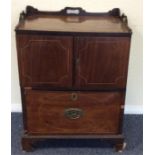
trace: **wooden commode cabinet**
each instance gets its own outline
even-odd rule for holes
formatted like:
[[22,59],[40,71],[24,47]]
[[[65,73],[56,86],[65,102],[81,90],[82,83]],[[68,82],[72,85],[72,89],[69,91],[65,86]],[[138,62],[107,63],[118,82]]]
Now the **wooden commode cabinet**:
[[84,138],[109,140],[115,143],[117,151],[121,151],[124,146],[124,138],[122,134],[122,126],[127,78],[129,55],[130,43],[132,31],[127,24],[127,18],[124,14],[120,16],[120,10],[117,8],[105,13],[92,13],[84,11],[82,8],[73,8],[67,7],[63,10],[50,12],[46,11],[40,11],[30,6],[26,6],[26,11],[21,13],[19,22],[16,28],[16,37],[18,61],[23,113],[24,133],[22,140],[23,150],[30,151],[34,142],[51,138],[58,139]]

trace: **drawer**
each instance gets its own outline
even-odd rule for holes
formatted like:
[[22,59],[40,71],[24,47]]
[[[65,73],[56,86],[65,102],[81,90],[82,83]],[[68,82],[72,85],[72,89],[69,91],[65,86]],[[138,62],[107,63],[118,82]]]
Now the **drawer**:
[[29,134],[59,134],[115,134],[119,132],[120,121],[121,115],[121,108],[124,101],[124,93],[116,92],[59,92],[41,91],[29,90],[25,92],[26,110],[26,117],[27,117],[26,121],[27,129]]

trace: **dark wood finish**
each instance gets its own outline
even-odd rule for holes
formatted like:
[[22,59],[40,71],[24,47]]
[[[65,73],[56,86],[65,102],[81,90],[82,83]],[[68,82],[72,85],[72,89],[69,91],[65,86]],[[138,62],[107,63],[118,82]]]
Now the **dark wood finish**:
[[124,37],[90,37],[78,37],[76,41],[76,73],[76,88],[89,88],[93,89],[112,88],[125,88],[126,86],[127,72],[128,64],[129,52],[130,42],[130,38]]
[[[121,108],[122,103],[123,105],[124,99],[124,93],[115,92],[111,93],[104,93],[100,92],[100,93],[83,92],[75,93],[77,96],[74,101],[72,98],[73,93],[63,92],[55,92],[35,91],[31,90],[26,92],[26,102],[30,104],[27,105],[27,119],[28,133],[31,134],[89,134],[115,134],[119,133],[119,119]],[[67,118],[64,114],[65,110],[70,108],[78,108],[83,111],[83,115],[79,118],[75,119],[71,119]]]
[[68,17],[68,16],[31,16],[29,17],[17,26],[16,31],[18,32],[23,31],[27,31],[29,32],[34,31],[38,32],[43,31],[48,32],[46,31],[61,33],[59,32],[64,33],[66,32],[71,33],[75,33],[79,32],[84,33],[103,33],[103,34],[107,33],[111,33],[115,34],[118,33],[122,33],[128,35],[131,33],[129,29],[127,28],[125,24],[122,24],[121,20],[112,16],[113,17],[106,16],[108,17],[99,17],[81,16],[83,17],[72,16]]
[[24,137],[22,137],[21,141],[22,145],[22,149],[25,151],[29,152],[33,151],[33,144],[35,143],[35,139],[31,139]]
[[[59,33],[57,34],[64,33],[70,34],[79,33],[85,33],[89,34],[93,33],[98,34],[108,34],[106,33],[117,35],[125,35],[130,36],[131,34],[131,29],[128,27],[127,22],[127,17],[124,15],[120,16],[120,12],[117,8],[112,10],[107,13],[84,13],[83,9],[79,8],[66,8],[63,10],[59,12],[51,12],[39,11],[30,7],[28,7],[26,13],[22,13],[20,19],[20,21],[16,28],[16,33],[25,32],[32,33],[36,32],[37,33],[46,32],[51,33],[49,32]],[[67,10],[78,10],[79,14],[71,14],[73,13],[66,14]]]
[[116,151],[121,153],[125,148],[126,147],[126,143],[122,140],[121,144],[120,142],[118,143],[116,143],[115,147]]
[[22,86],[26,87],[35,86],[47,86],[62,87],[66,87],[68,88],[72,86],[72,46],[73,42],[72,37],[62,37],[48,36],[28,35],[17,35],[17,39],[19,60],[21,68],[21,82]]
[[41,11],[28,5],[25,11],[21,13],[19,22],[15,29],[16,33],[17,51],[22,102],[23,112],[24,134],[22,138],[22,146],[24,151],[31,151],[35,142],[48,139],[73,139],[71,138],[80,139],[86,138],[89,139],[101,139],[109,141],[115,144],[116,151],[122,151],[124,148],[124,138],[122,135],[122,131],[124,107],[126,88],[129,55],[130,41],[132,32],[128,25],[127,15],[120,14],[120,10],[116,8],[106,12],[99,12],[95,13],[87,12],[83,9],[78,7],[74,8],[70,7],[66,7],[60,11]]
[[120,17],[120,10],[119,8],[115,8],[105,13],[93,13],[87,12],[83,9],[79,7],[66,7],[63,9],[59,11],[41,11],[31,6],[27,6],[26,9],[25,13],[24,10],[20,15],[20,20],[22,20],[26,17],[28,16],[39,15],[66,15],[66,16],[70,15],[83,16],[87,15],[88,16],[113,16]]
[[22,138],[29,139],[34,139],[34,142],[36,138],[36,140],[49,139],[61,139],[59,138],[64,139],[96,139],[111,140],[115,140],[113,141],[117,144],[118,143],[122,143],[123,140],[124,142],[124,136],[121,134],[112,134],[102,135],[104,134],[100,135],[101,134],[95,135],[59,135],[61,134],[55,135],[32,135],[24,134]]
[[123,147],[124,145],[124,136],[120,134],[114,135],[59,135],[61,134],[57,135],[39,135],[41,136],[35,135],[30,135],[24,134],[22,138],[22,146],[23,150],[27,151],[28,152],[32,151],[34,148],[33,149],[34,143],[36,148],[38,146],[35,143],[39,141],[44,141],[48,139],[92,139],[90,140],[95,139],[100,139],[112,142],[114,143],[116,151],[119,152],[123,152],[121,151],[125,148]]
[[26,135],[27,131],[26,118],[27,118],[26,115],[27,115],[26,108],[26,104],[25,99],[24,90],[22,86],[20,90],[21,92],[21,96],[22,104],[22,108],[23,118],[22,116],[23,122],[24,132]]

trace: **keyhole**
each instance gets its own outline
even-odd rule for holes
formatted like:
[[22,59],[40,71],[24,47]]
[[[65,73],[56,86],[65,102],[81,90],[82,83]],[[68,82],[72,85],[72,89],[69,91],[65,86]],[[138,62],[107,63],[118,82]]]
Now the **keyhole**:
[[71,96],[71,100],[75,101],[75,99],[76,101],[78,97],[76,93],[72,93]]

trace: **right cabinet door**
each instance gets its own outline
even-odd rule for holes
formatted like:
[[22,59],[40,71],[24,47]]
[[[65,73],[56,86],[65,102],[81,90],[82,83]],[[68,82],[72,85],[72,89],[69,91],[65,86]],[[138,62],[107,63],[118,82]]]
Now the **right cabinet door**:
[[126,86],[127,76],[128,62],[129,56],[130,38],[126,37],[77,37],[75,40],[75,45],[76,69],[75,86],[76,88],[91,89],[116,89],[125,88]]

